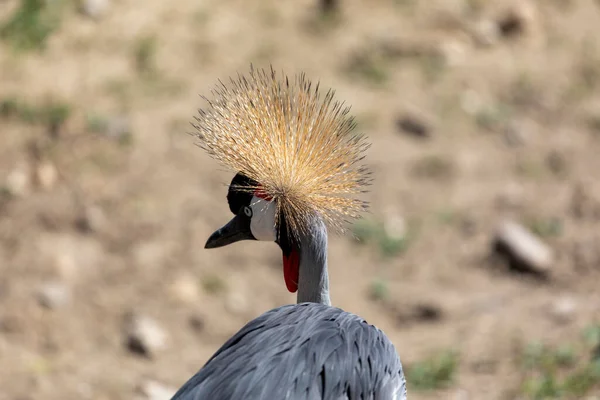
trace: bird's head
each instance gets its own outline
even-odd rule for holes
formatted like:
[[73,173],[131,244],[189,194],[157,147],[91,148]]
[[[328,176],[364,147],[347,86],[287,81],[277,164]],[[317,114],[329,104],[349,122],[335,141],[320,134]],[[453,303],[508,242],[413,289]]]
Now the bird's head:
[[329,91],[322,97],[318,84],[314,85],[302,74],[293,79],[284,76],[280,79],[274,70],[268,71],[251,69],[250,74],[231,81],[229,86],[221,82],[213,92],[214,99],[207,99],[209,107],[199,111],[194,124],[198,145],[227,168],[237,172],[231,183],[227,197],[234,218],[210,236],[205,248],[216,248],[242,240],[274,241],[281,247],[284,259],[284,273],[288,290],[296,292],[301,238],[311,234],[316,215],[335,231],[341,232],[346,222],[358,217],[366,207],[366,203],[354,196],[363,192],[370,182],[370,172],[361,162],[369,145],[363,136],[354,132],[355,122],[349,114],[349,108],[334,100],[334,91]]
[[238,172],[233,179],[229,187],[227,198],[230,210],[235,215],[230,221],[211,235],[204,246],[208,249],[222,247],[243,240],[255,240],[276,242],[282,250],[283,256],[284,277],[288,290],[293,293],[297,290],[299,267],[299,247],[287,229],[285,214],[279,211],[275,200],[264,192],[260,184]]
[[260,192],[258,183],[240,173],[238,173],[233,179],[229,187],[227,198],[230,210],[235,215],[227,224],[213,233],[206,243],[205,248],[217,248],[243,240],[276,241],[278,236],[276,220],[277,207],[273,199]]

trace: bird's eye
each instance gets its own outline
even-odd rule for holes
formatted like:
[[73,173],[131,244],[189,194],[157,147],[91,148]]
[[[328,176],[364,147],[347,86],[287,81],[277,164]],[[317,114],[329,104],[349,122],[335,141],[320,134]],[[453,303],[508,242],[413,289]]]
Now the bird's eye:
[[244,208],[244,214],[248,217],[252,217],[252,209],[250,207],[246,206]]

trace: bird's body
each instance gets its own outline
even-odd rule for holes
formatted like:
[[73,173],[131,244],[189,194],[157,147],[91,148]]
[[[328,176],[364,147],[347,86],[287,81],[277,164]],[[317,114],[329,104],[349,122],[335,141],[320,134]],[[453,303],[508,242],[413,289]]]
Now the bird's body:
[[316,303],[302,303],[295,305],[286,305],[267,312],[251,321],[225,343],[196,375],[181,388],[175,397],[179,400],[228,399],[266,400],[270,399],[307,400],[398,400],[405,399],[405,384],[402,378],[402,368],[393,345],[381,331],[357,316],[337,308]]
[[356,218],[365,206],[364,202],[346,195],[360,193],[369,180],[367,168],[357,165],[368,146],[360,136],[351,133],[354,123],[339,103],[332,103],[333,93],[329,91],[322,102],[316,89],[302,76],[293,83],[277,80],[273,70],[270,75],[252,70],[249,78],[240,77],[231,88],[220,86],[208,112],[201,110],[196,126],[201,147],[226,166],[238,172],[230,184],[227,199],[234,218],[210,236],[205,247],[212,248],[224,246],[242,240],[275,241],[282,250],[285,283],[290,292],[297,292],[297,304],[273,309],[251,321],[223,345],[217,352],[177,393],[171,400],[406,400],[406,385],[400,360],[393,345],[383,332],[355,315],[331,306],[327,265],[327,223],[339,228],[343,219]]

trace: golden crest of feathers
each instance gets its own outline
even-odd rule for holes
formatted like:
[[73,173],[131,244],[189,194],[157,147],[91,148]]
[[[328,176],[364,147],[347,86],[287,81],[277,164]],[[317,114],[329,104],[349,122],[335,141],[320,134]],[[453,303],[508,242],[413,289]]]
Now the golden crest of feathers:
[[370,171],[360,163],[369,145],[362,135],[354,133],[355,123],[353,117],[349,116],[349,108],[334,99],[334,92],[330,90],[322,97],[318,85],[314,85],[302,74],[291,80],[284,76],[280,80],[272,68],[269,72],[251,67],[249,75],[231,79],[229,86],[221,82],[212,92],[214,99],[205,99],[210,106],[205,110],[200,110],[194,124],[200,147],[226,167],[259,182],[260,188],[244,188],[240,190],[260,190],[275,201],[279,212],[283,214],[292,233],[304,231],[313,213],[318,213],[328,225],[339,232],[344,231],[344,222],[357,218],[367,206],[366,202],[351,196],[363,192],[370,181]]

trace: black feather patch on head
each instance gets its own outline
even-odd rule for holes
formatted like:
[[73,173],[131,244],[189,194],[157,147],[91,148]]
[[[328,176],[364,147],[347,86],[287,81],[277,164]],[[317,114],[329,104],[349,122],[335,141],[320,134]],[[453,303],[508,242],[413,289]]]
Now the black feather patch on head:
[[233,214],[237,214],[242,206],[250,206],[254,191],[258,186],[258,182],[251,179],[240,173],[237,173],[231,182],[227,195],[227,199],[230,209]]
[[[255,190],[260,188],[260,184],[254,180],[246,176],[241,173],[237,173],[231,181],[227,195],[227,199],[230,209],[233,214],[238,214],[240,210],[243,206],[249,206],[254,195]],[[292,250],[292,247],[297,245],[289,233],[287,224],[284,213],[280,212],[278,220],[277,235],[276,243],[280,246],[284,255],[289,256]]]
[[297,245],[288,231],[288,228],[285,217],[282,212],[279,217],[279,224],[277,234],[277,238],[275,242],[278,244],[281,249],[284,256],[289,257],[293,249],[293,247]]

